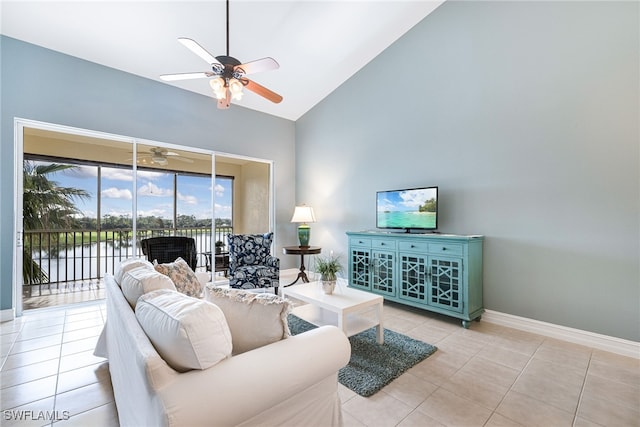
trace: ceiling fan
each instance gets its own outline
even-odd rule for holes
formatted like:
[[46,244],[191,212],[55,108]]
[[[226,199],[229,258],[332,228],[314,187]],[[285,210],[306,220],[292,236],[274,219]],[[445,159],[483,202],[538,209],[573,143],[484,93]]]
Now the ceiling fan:
[[211,67],[212,71],[169,74],[160,75],[160,80],[171,81],[214,77],[209,82],[218,101],[218,108],[223,109],[229,108],[232,99],[240,100],[242,96],[242,89],[246,88],[274,103],[280,103],[284,97],[247,78],[246,75],[279,68],[279,64],[272,58],[268,57],[248,62],[243,64],[237,59],[229,55],[229,0],[226,0],[226,54],[215,57],[194,40],[182,37],[177,40],[208,63]]
[[177,153],[169,151],[165,148],[157,147],[150,148],[148,153],[144,152],[139,152],[137,158],[144,162],[148,159],[154,164],[162,166],[168,165],[169,159],[189,163],[193,163],[192,159],[182,157]]

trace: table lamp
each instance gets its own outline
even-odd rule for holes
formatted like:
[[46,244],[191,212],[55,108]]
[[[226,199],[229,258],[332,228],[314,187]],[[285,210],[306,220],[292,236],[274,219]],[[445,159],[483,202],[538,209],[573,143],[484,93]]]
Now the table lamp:
[[301,206],[296,206],[294,212],[291,222],[296,223],[301,223],[298,227],[298,235],[300,247],[309,247],[310,228],[308,224],[316,221],[314,213],[312,208],[304,205]]

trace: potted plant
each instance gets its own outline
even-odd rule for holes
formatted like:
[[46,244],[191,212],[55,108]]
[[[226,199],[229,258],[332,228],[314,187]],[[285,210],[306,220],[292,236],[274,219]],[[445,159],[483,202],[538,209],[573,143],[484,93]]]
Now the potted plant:
[[315,270],[321,274],[321,279],[323,290],[325,294],[332,294],[336,283],[336,274],[342,271],[343,269],[339,256],[331,254],[325,257],[321,256],[316,257],[315,264]]
[[215,244],[215,253],[217,254],[221,254],[224,246],[224,242],[222,241],[216,241]]

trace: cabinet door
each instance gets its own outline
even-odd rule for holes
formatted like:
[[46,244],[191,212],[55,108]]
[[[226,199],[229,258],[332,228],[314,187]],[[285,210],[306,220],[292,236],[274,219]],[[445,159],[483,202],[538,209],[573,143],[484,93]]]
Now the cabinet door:
[[371,290],[379,294],[394,296],[395,294],[394,288],[395,274],[395,252],[379,251],[371,251],[372,263],[372,271]]
[[399,297],[403,299],[409,300],[425,304],[427,300],[428,274],[428,266],[427,257],[421,254],[399,253]]
[[428,272],[430,281],[428,303],[429,305],[457,312],[463,312],[463,286],[462,282],[463,278],[462,270],[463,266],[461,258],[431,257],[428,259],[429,265],[429,270]]
[[351,248],[350,253],[350,258],[349,262],[350,268],[350,276],[349,285],[358,288],[369,290],[370,286],[371,271],[370,268],[370,249]]

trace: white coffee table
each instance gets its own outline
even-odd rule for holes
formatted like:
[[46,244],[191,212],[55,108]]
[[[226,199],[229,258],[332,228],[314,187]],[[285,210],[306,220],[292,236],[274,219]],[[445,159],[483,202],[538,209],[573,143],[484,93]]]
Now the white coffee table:
[[[307,303],[294,308],[292,313],[301,318],[317,326],[328,325],[333,325],[338,327],[349,337],[375,326],[377,330],[377,342],[382,345],[384,341],[383,328],[383,298],[378,295],[346,287],[346,283],[337,286],[332,295],[323,294],[321,282],[310,282],[282,288],[282,295]],[[364,316],[368,311],[373,311],[376,316]]]

